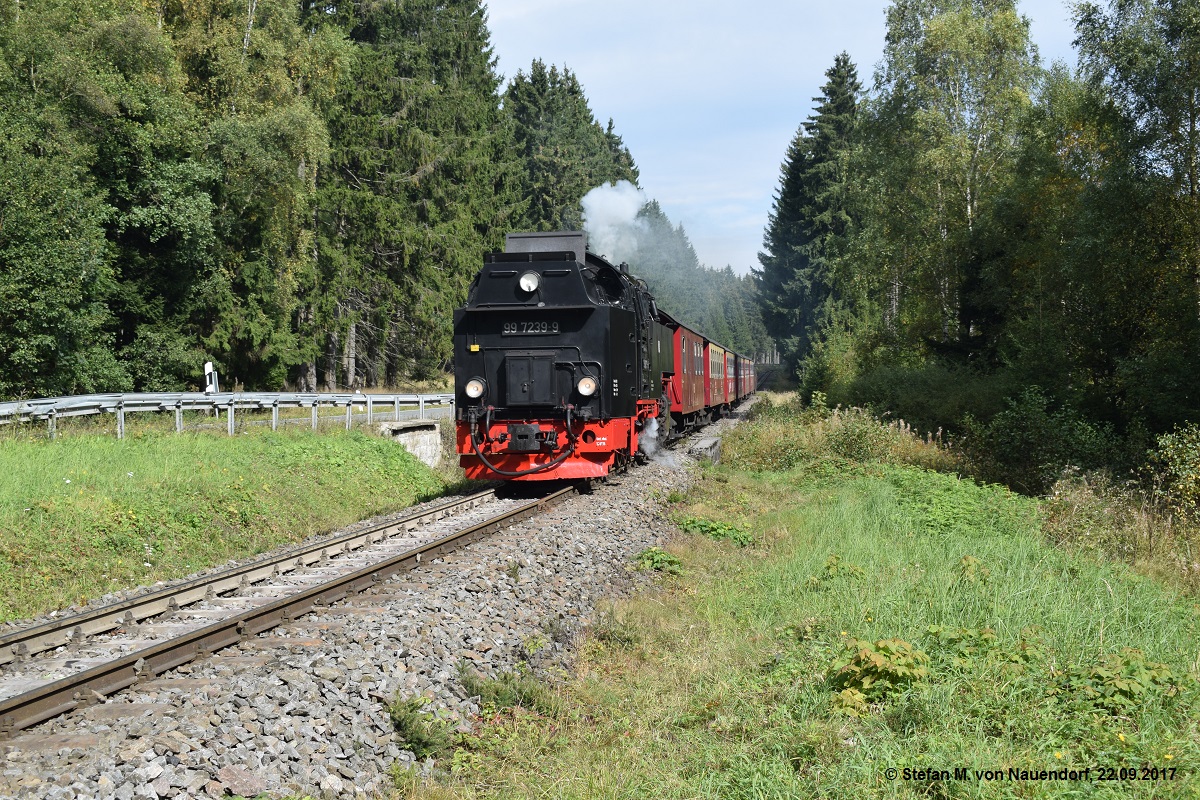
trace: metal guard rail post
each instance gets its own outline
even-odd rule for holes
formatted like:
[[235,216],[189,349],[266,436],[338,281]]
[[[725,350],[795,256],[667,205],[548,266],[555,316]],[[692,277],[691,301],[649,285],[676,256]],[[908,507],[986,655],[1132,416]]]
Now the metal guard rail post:
[[0,403],[0,425],[46,420],[50,438],[56,438],[58,419],[107,413],[116,415],[118,439],[125,436],[125,414],[136,412],[174,413],[175,432],[183,432],[183,411],[208,411],[218,416],[225,410],[228,435],[234,435],[236,428],[235,409],[270,411],[272,430],[278,429],[280,408],[311,408],[311,427],[316,430],[319,407],[344,408],[346,429],[352,428],[355,405],[365,408],[367,424],[373,423],[376,415],[375,403],[392,404],[392,419],[400,419],[403,406],[413,406],[422,419],[428,405],[448,408],[453,417],[454,394],[271,393],[191,393],[115,393],[49,398]]

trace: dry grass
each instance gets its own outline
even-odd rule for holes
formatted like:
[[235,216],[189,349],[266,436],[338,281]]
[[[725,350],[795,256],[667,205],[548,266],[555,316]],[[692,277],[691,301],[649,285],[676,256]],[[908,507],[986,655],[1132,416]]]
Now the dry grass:
[[942,472],[961,472],[960,456],[944,442],[940,432],[921,435],[902,419],[885,422],[862,408],[825,408],[819,394],[811,405],[803,406],[795,394],[765,393],[754,409],[753,424],[736,430],[726,437],[724,448],[726,460],[734,467],[756,471],[785,471],[807,463],[833,459],[860,462],[875,462],[910,465]]
[[1200,525],[1196,519],[1174,512],[1165,501],[1156,501],[1136,485],[1115,483],[1106,474],[1085,474],[1071,470],[1058,480],[1043,504],[1044,521],[1043,529],[1052,540],[1064,548],[1088,551],[1105,558],[1124,562],[1142,573],[1159,578],[1192,594],[1200,594]]

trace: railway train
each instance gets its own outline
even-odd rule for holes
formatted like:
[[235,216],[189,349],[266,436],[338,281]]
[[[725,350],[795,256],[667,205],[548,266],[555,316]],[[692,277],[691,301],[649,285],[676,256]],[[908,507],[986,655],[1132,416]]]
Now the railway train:
[[626,264],[616,266],[588,250],[585,231],[544,233],[509,233],[504,252],[486,254],[483,267],[470,286],[466,305],[455,312],[453,340],[455,369],[456,443],[461,465],[468,479],[543,480],[601,478],[689,430],[723,415],[756,389],[754,362],[690,329],[659,308],[644,282],[630,274]]

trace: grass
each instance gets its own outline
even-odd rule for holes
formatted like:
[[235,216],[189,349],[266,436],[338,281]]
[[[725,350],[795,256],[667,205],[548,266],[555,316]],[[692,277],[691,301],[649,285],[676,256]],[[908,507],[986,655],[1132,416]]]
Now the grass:
[[1200,596],[1200,519],[1194,507],[1183,511],[1171,507],[1160,492],[1147,491],[1138,486],[1117,483],[1104,474],[1085,474],[1069,470],[1054,485],[1042,504],[1045,533],[1064,549],[1126,563],[1141,573],[1157,578],[1192,596]]
[[[933,443],[900,443],[896,426],[881,433],[838,429],[866,424],[856,417],[810,419],[783,440],[780,422],[767,413],[724,443],[725,464],[706,468],[698,487],[678,504],[680,518],[710,521],[665,549],[679,561],[680,575],[661,577],[659,589],[613,607],[585,642],[575,677],[557,691],[559,710],[485,715],[432,782],[405,775],[398,795],[425,798],[791,798],[1200,797],[1195,768],[1200,757],[1197,627],[1200,607],[1174,587],[1094,554],[1055,546],[1044,532],[1040,502],[915,465],[952,463]],[[1089,780],[1009,780],[1007,770],[1085,770]],[[888,769],[968,770],[965,781],[915,773],[891,779]],[[704,534],[718,524],[755,534],[750,546]],[[773,464],[767,442],[807,442]],[[1001,770],[1001,780],[974,778],[974,771]],[[1121,779],[1122,768],[1133,768],[1139,780]],[[1101,768],[1115,769],[1114,780],[1101,780]],[[1153,768],[1175,769],[1167,780]]]
[[19,618],[81,602],[113,590],[174,578],[233,559],[243,558],[377,514],[393,511],[443,492],[454,480],[452,467],[435,473],[392,442],[360,432],[290,430],[277,432],[253,429],[241,435],[140,431],[121,441],[105,436],[69,435],[52,442],[14,436],[0,442],[0,620]]

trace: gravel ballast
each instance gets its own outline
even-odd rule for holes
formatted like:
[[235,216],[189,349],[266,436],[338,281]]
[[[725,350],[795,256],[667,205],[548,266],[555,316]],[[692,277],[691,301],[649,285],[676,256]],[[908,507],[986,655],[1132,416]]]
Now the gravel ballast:
[[675,530],[664,513],[662,497],[687,485],[691,460],[675,451],[660,462],[646,464],[596,487],[591,494],[573,496],[547,512],[387,582],[375,589],[140,685],[82,711],[58,719],[1,743],[0,798],[184,798],[258,794],[339,797],[383,795],[391,784],[390,769],[414,763],[414,756],[395,741],[387,707],[396,696],[428,698],[428,708],[443,718],[465,722],[479,709],[464,693],[456,676],[464,666],[491,677],[532,659],[535,667],[569,663],[573,644],[601,599],[622,596],[648,577],[630,570],[631,558],[647,547],[663,544]]

